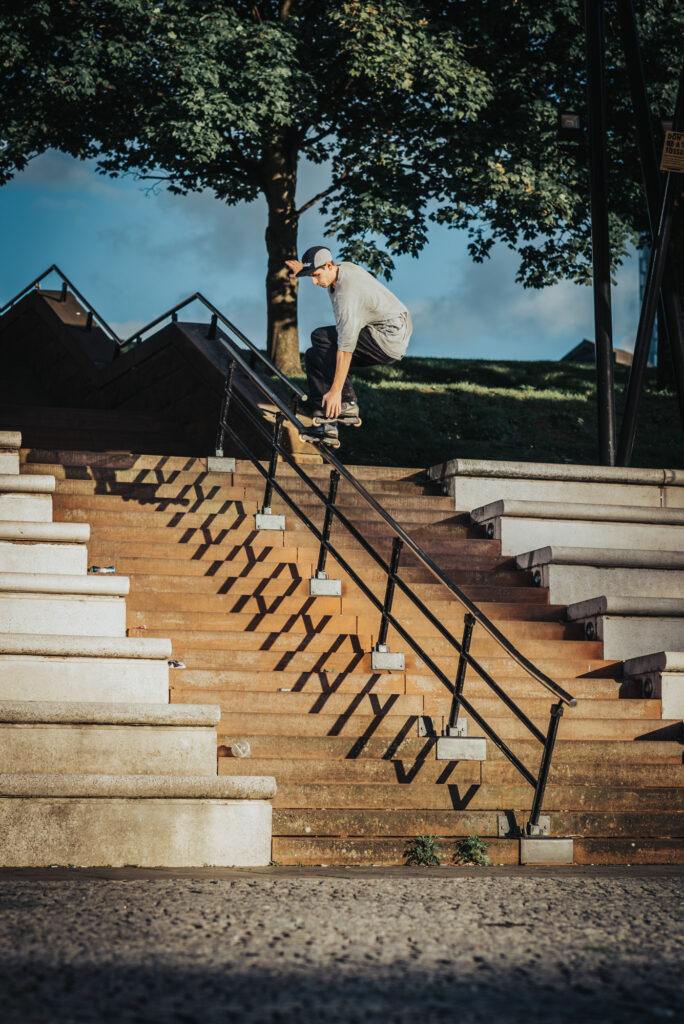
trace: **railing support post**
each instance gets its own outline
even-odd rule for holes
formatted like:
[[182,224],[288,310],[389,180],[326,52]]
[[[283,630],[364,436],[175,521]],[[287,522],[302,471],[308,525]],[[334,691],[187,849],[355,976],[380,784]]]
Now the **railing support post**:
[[315,574],[315,578],[325,578],[325,569],[328,551],[327,546],[330,537],[334,508],[340,476],[339,472],[333,469],[330,474],[328,501],[325,514],[322,533],[323,535],[320,547],[318,561]]
[[213,340],[216,338],[217,328],[217,314],[212,314],[207,336],[208,340]]
[[538,775],[533,804],[527,829],[529,835],[538,825],[541,809],[547,783],[553,753],[560,721],[563,714],[563,704],[560,702],[551,706],[550,720]]
[[61,286],[60,298],[60,302],[65,302],[67,297],[67,285],[64,281]]
[[467,668],[467,656],[469,652],[472,636],[476,620],[472,614],[466,613],[464,620],[464,628],[460,653],[449,719],[449,731],[458,729],[458,717]]
[[86,331],[91,331],[93,324],[93,313],[90,309],[87,314],[86,324],[85,327]]
[[224,385],[224,390],[219,417],[215,442],[215,457],[222,458],[224,453],[225,431],[223,424],[227,420],[228,412],[232,395],[233,383],[233,378],[235,367],[235,361],[231,360],[229,363]]
[[278,451],[281,436],[284,417],[283,412],[278,412],[275,419],[270,460],[264,496],[262,513],[266,513],[270,512],[273,489],[273,481],[275,478],[277,469]]
[[393,544],[382,615],[377,645],[378,650],[386,646],[387,636],[389,624],[389,615],[391,614],[395,588],[395,580],[398,568],[403,542],[400,538],[395,538]]

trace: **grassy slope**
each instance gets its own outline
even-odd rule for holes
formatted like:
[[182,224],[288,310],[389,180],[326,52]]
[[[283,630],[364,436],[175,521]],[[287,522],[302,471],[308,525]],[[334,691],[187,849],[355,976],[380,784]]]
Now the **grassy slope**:
[[[341,458],[348,463],[427,467],[453,457],[591,464],[597,462],[595,379],[594,366],[555,362],[469,360],[408,357],[395,366],[372,368],[354,376],[364,422],[362,428],[342,430]],[[633,466],[684,468],[684,443],[675,395],[655,389],[655,372],[650,370],[641,404]],[[618,428],[628,368],[616,365]]]

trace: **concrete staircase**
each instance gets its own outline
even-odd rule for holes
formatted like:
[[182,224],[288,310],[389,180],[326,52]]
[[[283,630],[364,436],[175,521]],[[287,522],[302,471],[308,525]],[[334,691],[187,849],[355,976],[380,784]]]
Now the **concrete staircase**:
[[[401,863],[407,840],[425,832],[441,835],[445,845],[473,832],[487,839],[495,863],[518,861],[518,843],[509,838],[512,825],[526,822],[533,792],[490,742],[486,762],[436,762],[434,735],[419,735],[419,719],[428,719],[438,735],[448,719],[450,696],[414,654],[407,650],[404,671],[372,671],[370,651],[377,638],[379,615],[365,596],[342,575],[342,597],[310,597],[309,585],[318,552],[316,540],[288,513],[285,531],[256,531],[254,517],[261,504],[263,483],[255,468],[241,461],[232,473],[207,473],[201,459],[31,450],[22,454],[32,473],[55,476],[54,515],[65,530],[90,523],[89,561],[125,573],[131,583],[125,606],[129,642],[170,637],[180,667],[172,672],[172,701],[219,705],[219,775],[232,781],[261,772],[279,779],[274,805],[273,859],[285,863]],[[563,718],[544,807],[554,836],[573,835],[576,862],[668,862],[684,860],[684,796],[680,717],[663,718],[659,696],[626,698],[619,661],[605,658],[600,640],[586,640],[582,625],[567,621],[564,603],[550,604],[548,592],[468,516],[454,509],[454,497],[417,470],[354,467],[364,483],[526,656],[580,700]],[[551,698],[492,640],[476,629],[472,652],[540,728],[546,729]],[[534,771],[541,752],[490,690],[469,672],[464,692]],[[405,555],[401,573],[440,619],[460,636],[464,611],[413,557]],[[456,675],[455,653],[424,618],[399,595],[394,608],[450,678]],[[340,505],[386,557],[392,544],[388,528],[342,483]],[[342,552],[381,595],[386,581],[371,559],[336,526],[333,535]],[[323,514],[297,476],[283,468],[278,473],[318,524]],[[250,741],[251,759],[229,756],[238,738]],[[321,466],[309,472],[324,486],[328,475]],[[402,642],[389,631],[390,649],[403,650]],[[328,560],[329,575],[341,576],[333,560]],[[286,512],[274,498],[275,512]]]
[[86,575],[89,525],[52,522],[54,476],[19,472],[20,434],[0,431],[0,836],[0,866],[91,865],[192,866],[198,865],[267,864],[271,856],[271,798],[275,790],[274,778],[219,779],[216,768],[216,728],[221,714],[215,705],[170,706],[168,681],[170,640],[126,637],[126,600],[130,580],[110,575]]

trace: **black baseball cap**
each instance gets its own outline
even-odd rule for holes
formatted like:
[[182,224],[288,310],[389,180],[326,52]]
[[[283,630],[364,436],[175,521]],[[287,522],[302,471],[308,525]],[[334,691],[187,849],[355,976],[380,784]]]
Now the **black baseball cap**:
[[328,262],[332,262],[332,254],[329,248],[321,246],[313,246],[306,250],[302,257],[303,269],[297,273],[296,277],[310,276],[319,268],[323,266]]

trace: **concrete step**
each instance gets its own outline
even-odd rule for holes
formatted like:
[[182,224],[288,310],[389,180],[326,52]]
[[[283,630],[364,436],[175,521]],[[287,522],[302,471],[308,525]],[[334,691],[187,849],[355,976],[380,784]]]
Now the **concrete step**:
[[428,476],[454,499],[456,510],[469,510],[502,499],[553,502],[656,507],[667,506],[684,507],[684,475],[681,470],[628,468],[462,459],[454,459],[428,469]]
[[56,483],[54,476],[41,474],[14,474],[0,473],[0,495],[5,494],[51,494],[55,491]]
[[27,701],[0,701],[0,773],[26,773],[51,771],[58,774],[206,775],[216,776],[216,725],[220,716],[216,706],[152,704],[128,704],[31,700]]
[[653,550],[684,551],[684,508],[651,508],[610,505],[606,506],[557,502],[535,502],[511,500],[500,500],[472,510],[471,518],[485,530],[487,536],[500,541],[502,554],[515,555],[544,546],[601,547],[622,549],[631,547]]
[[518,556],[516,560],[518,567],[532,571],[535,583],[542,588],[548,588],[553,603],[573,604],[601,594],[613,597],[676,597],[684,593],[684,552],[671,552],[665,551],[562,548],[548,546]]
[[50,523],[52,519],[52,495],[48,493],[0,493],[0,520],[16,522],[39,522]]
[[271,860],[271,800],[276,790],[273,777],[220,778],[204,776],[30,774],[0,775],[0,827],[3,837],[0,866],[41,867],[52,865],[139,867],[264,866]]
[[112,596],[122,597],[128,595],[130,588],[128,577],[113,575],[89,575],[77,576],[73,574],[39,573],[30,574],[3,572],[0,576],[0,595],[4,593],[13,593],[57,595]]
[[90,525],[86,523],[43,522],[13,521],[0,521],[0,541],[7,542],[36,543],[43,542],[53,544],[86,544],[90,538]]
[[680,651],[664,651],[624,661],[623,676],[626,684],[634,684],[638,692],[645,697],[653,697],[661,700],[663,717],[684,719],[684,654]]
[[56,635],[102,636],[123,637],[126,631],[126,601],[120,597],[66,594],[3,592],[0,596],[0,633],[12,633],[17,632]]
[[0,542],[0,573],[44,574],[48,573],[67,574],[77,576],[85,574],[87,570],[87,547],[83,544],[22,542],[17,540]]
[[570,605],[567,610],[568,619],[581,624],[587,637],[601,639],[606,657],[638,658],[651,652],[663,650],[684,651],[684,598],[626,597],[602,596]]
[[21,446],[21,434],[16,431],[1,430],[0,433],[0,473],[9,474],[18,474],[20,470],[20,455],[19,450]]
[[168,703],[169,676],[168,661],[172,654],[169,640],[119,638],[91,636],[52,636],[16,633],[0,635],[0,700],[66,701],[105,701],[135,703]]

